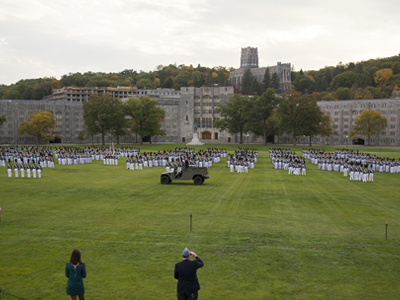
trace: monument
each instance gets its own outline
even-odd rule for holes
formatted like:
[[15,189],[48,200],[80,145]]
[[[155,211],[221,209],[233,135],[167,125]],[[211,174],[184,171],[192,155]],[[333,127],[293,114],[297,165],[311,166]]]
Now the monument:
[[198,139],[197,128],[197,124],[195,121],[194,126],[193,138],[192,141],[186,144],[187,145],[204,145],[204,143],[203,143]]

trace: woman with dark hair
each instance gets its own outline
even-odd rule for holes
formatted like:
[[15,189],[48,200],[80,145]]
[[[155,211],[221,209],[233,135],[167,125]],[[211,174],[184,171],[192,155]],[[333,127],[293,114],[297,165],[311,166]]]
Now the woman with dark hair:
[[85,265],[81,259],[81,254],[79,250],[73,250],[70,261],[66,263],[66,270],[65,268],[66,277],[68,277],[67,291],[67,295],[71,295],[71,300],[76,300],[76,295],[79,295],[79,300],[84,300],[84,286],[82,278],[86,278],[86,272]]

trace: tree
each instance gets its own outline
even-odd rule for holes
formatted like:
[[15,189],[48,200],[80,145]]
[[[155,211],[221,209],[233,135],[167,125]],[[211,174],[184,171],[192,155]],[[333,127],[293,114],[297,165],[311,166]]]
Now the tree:
[[254,97],[252,100],[252,110],[250,111],[249,126],[249,130],[253,132],[259,136],[263,136],[264,141],[264,145],[267,145],[268,127],[267,121],[270,117],[273,112],[279,101],[275,94],[276,94],[276,90],[270,88],[259,97]]
[[275,72],[272,76],[271,83],[270,87],[278,91],[279,91],[280,87],[280,83],[277,73]]
[[38,138],[38,144],[40,144],[43,140],[48,141],[52,140],[51,129],[54,129],[56,125],[56,120],[54,115],[50,112],[43,112],[39,111],[29,116],[29,120],[21,122],[17,130],[19,135],[28,134],[34,136]]
[[90,95],[88,101],[83,103],[84,114],[83,114],[85,126],[88,130],[88,134],[92,136],[93,135],[99,133],[102,135],[102,144],[105,145],[105,136],[111,128],[114,121],[113,118],[113,111],[115,108],[115,101],[118,100],[113,98],[107,94],[100,94],[98,95]]
[[371,110],[366,110],[362,111],[360,115],[356,116],[355,125],[350,133],[351,139],[355,139],[358,135],[362,135],[367,136],[368,140],[367,141],[367,145],[369,145],[370,136],[377,133],[381,133],[387,125],[387,119],[380,114],[382,113],[377,111],[369,109]]
[[242,93],[246,95],[251,95],[251,90],[252,84],[254,77],[252,74],[250,69],[247,69],[244,74],[241,85],[242,85]]
[[304,135],[310,136],[310,142],[312,137],[319,134],[326,136],[330,136],[332,134],[333,130],[330,123],[330,118],[324,115],[317,104],[317,99],[315,95],[303,94],[292,90],[283,94],[277,110],[278,119],[280,120],[279,127],[280,131],[283,132],[291,133],[294,141],[294,145],[296,145],[296,137]]
[[303,95],[299,107],[300,111],[300,115],[302,115],[303,121],[301,125],[301,135],[307,136],[311,137],[309,141],[311,147],[312,137],[319,135],[325,137],[329,137],[334,134],[334,125],[331,120],[330,116],[324,114],[321,110],[317,104],[317,97],[314,95]]
[[119,144],[119,139],[121,136],[125,136],[129,135],[128,127],[129,127],[128,121],[125,117],[125,108],[121,99],[117,98],[112,98],[112,100],[110,104],[110,119],[111,117],[110,130],[111,134],[117,139],[117,144]]
[[129,98],[125,105],[127,115],[131,117],[130,123],[131,131],[142,137],[141,143],[143,144],[143,137],[150,137],[150,144],[151,142],[151,137],[158,135],[164,136],[166,134],[164,130],[161,129],[161,123],[165,121],[165,111],[162,109],[156,106],[158,102],[148,96],[142,96],[139,98]]
[[220,130],[227,130],[231,134],[240,133],[240,144],[244,143],[243,142],[243,133],[248,131],[249,113],[251,109],[251,102],[249,97],[240,94],[236,94],[227,101],[225,105],[221,104],[217,105],[216,111],[221,114],[221,119],[214,122],[214,126]]
[[264,75],[262,83],[264,90],[265,92],[269,87],[270,89],[271,79],[269,68],[267,68]]
[[6,121],[7,123],[7,115],[0,115],[0,128]]
[[393,73],[392,69],[384,68],[386,69],[382,69],[376,72],[376,76],[374,77],[375,81],[378,85],[379,86],[386,86],[388,80],[393,74]]
[[291,90],[282,95],[277,111],[277,116],[279,120],[279,128],[280,132],[284,132],[291,133],[293,137],[294,141],[294,145],[296,145],[296,136],[300,135],[301,131],[302,116],[301,116],[299,107],[301,99],[301,93]]

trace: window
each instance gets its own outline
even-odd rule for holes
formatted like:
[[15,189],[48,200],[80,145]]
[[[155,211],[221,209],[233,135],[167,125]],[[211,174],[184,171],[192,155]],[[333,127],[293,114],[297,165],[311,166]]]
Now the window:
[[385,134],[386,136],[386,132],[384,131],[380,134],[384,136]]
[[339,105],[334,105],[334,109],[338,109],[339,107]]
[[188,115],[186,115],[186,121],[188,121]]
[[339,120],[340,119],[336,118],[335,117],[334,122],[338,122]]
[[386,107],[386,103],[383,103],[382,106],[384,109]]
[[395,117],[393,117],[389,120],[394,121],[395,121]]
[[348,128],[348,125],[344,125],[343,128]]
[[345,117],[344,122],[348,122],[349,120],[350,119],[346,118]]
[[339,115],[339,112],[334,112],[334,115]]
[[395,128],[395,125],[390,125],[390,128]]
[[8,128],[12,128],[14,126],[12,124],[8,124]]
[[19,115],[24,115],[24,113],[25,112],[21,111],[20,110]]
[[348,115],[348,112],[345,112],[342,114],[347,115]]
[[390,135],[393,136],[395,135],[395,132],[390,132]]

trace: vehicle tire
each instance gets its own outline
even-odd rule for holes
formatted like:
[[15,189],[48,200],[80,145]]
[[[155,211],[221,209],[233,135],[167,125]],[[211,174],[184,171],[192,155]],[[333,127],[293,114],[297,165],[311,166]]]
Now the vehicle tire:
[[196,176],[194,179],[194,183],[195,185],[199,185],[203,184],[204,180],[201,176]]
[[161,182],[161,184],[169,184],[171,182],[169,177],[167,176],[162,176],[160,180]]

